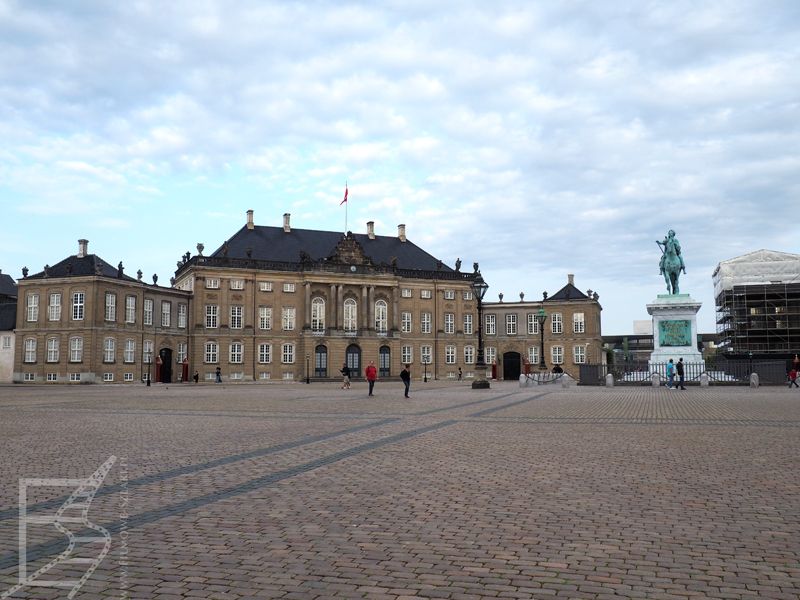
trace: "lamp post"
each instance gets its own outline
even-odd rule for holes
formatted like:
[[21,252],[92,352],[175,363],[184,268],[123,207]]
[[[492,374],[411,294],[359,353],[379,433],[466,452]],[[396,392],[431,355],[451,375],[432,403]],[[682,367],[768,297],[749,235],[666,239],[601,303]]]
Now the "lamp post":
[[482,301],[489,286],[483,279],[481,274],[478,271],[472,282],[472,287],[473,293],[477,301],[478,319],[477,327],[478,329],[478,350],[476,364],[476,377],[473,381],[472,385],[472,389],[486,389],[490,388],[490,384],[486,379],[486,366],[484,356],[484,350],[482,332],[483,327],[482,312]]
[[539,327],[540,333],[540,358],[538,368],[543,371],[547,369],[545,362],[544,355],[544,325],[546,321],[548,316],[542,306],[538,311],[536,315],[536,319]]
[[308,352],[306,355],[306,384],[310,384],[310,374],[309,367],[310,355]]
[[145,354],[145,358],[147,365],[147,373],[146,386],[149,387],[151,386],[151,374],[152,352],[148,350]]
[[429,361],[424,358],[423,357],[422,362],[424,369],[424,375],[423,382],[426,383],[428,382],[427,368],[428,364]]

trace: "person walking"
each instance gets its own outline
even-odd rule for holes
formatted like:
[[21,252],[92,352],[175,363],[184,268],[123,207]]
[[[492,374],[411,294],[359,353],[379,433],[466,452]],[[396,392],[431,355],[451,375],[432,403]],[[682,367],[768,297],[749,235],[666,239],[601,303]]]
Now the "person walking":
[[221,368],[217,365],[215,372],[215,383],[222,383],[221,374]]
[[463,377],[462,369],[460,366],[458,369],[457,381],[462,381],[462,375]]
[[374,361],[370,361],[365,371],[366,376],[369,386],[369,391],[368,395],[373,397],[373,391],[375,383],[377,379],[377,370],[374,364]]
[[196,369],[193,376],[193,379],[195,384],[198,383],[199,379],[199,373]]
[[666,369],[666,373],[668,381],[666,385],[669,389],[674,389],[674,385],[675,367],[673,359],[669,359]]
[[345,361],[340,372],[342,374],[343,378],[341,389],[350,389],[350,370]]
[[682,390],[687,390],[684,386],[685,380],[685,366],[681,357],[678,362],[676,366],[676,370],[679,380],[678,386]]
[[404,393],[404,398],[409,398],[409,392],[411,380],[410,365],[407,364],[401,372],[400,377],[403,382],[405,388]]
[[789,386],[787,387],[791,388],[794,384],[795,387],[800,387],[797,382],[798,370],[793,367],[789,372],[788,376],[789,378]]

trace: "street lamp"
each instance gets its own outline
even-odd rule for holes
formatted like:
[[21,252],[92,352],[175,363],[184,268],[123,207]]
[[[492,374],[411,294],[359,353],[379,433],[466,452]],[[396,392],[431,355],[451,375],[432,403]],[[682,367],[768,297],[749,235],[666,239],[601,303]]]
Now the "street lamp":
[[423,357],[421,362],[422,362],[424,370],[424,375],[423,382],[426,383],[428,382],[427,367],[427,366],[429,362],[426,358]]
[[149,387],[151,386],[151,369],[152,355],[152,351],[146,351],[145,354],[145,360],[147,364],[148,368],[147,369],[147,373],[146,386]]
[[310,384],[310,374],[309,367],[310,355],[308,352],[306,355],[306,384]]
[[472,385],[472,389],[486,389],[490,388],[490,384],[486,379],[486,366],[484,356],[484,350],[482,332],[483,327],[482,312],[482,301],[489,286],[483,279],[481,274],[478,271],[471,284],[474,295],[477,301],[478,319],[478,350],[476,364],[476,377],[473,381]]
[[538,324],[540,332],[540,358],[538,368],[544,372],[547,368],[545,363],[544,354],[544,325],[546,321],[548,316],[541,306],[536,315],[536,320]]

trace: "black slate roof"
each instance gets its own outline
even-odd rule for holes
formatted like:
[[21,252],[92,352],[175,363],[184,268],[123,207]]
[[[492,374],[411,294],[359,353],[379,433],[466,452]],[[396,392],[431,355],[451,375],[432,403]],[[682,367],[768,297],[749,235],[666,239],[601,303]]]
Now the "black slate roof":
[[4,303],[0,305],[0,331],[10,331],[14,329],[16,325],[16,315],[17,303]]
[[[331,256],[345,235],[339,232],[291,228],[290,232],[285,232],[282,227],[256,226],[250,231],[245,225],[227,241],[227,256],[224,252],[225,244],[213,253],[211,257],[248,258],[247,251],[251,250],[251,259],[281,262],[301,262],[301,252],[308,254],[312,260],[317,261]],[[398,237],[376,236],[371,240],[367,234],[351,234],[361,246],[366,256],[370,258],[375,265],[390,264],[393,257],[397,259],[397,267],[403,269],[428,270],[437,270],[439,260],[409,241],[402,242]],[[453,269],[443,264],[440,271],[453,272]]]
[[[93,276],[97,275],[105,277],[117,278],[118,274],[118,269],[108,263],[98,256],[93,254],[90,254],[83,257],[79,257],[75,255],[70,256],[56,264],[47,268],[47,275],[44,270],[33,275],[29,275],[27,279],[42,279],[46,277],[66,277]],[[135,279],[123,274],[122,280],[130,281],[138,281]]]
[[0,297],[16,298],[18,294],[16,282],[11,276],[6,274],[0,273]]
[[589,299],[589,297],[572,284],[569,283],[566,285],[553,295],[547,298],[547,301],[581,300]]

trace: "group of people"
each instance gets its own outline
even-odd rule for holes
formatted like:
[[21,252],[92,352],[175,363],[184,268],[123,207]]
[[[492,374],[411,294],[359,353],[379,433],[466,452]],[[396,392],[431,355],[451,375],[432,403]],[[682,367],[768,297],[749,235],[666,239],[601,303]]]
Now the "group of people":
[[[671,389],[676,389],[687,390],[684,386],[685,380],[685,369],[683,361],[683,358],[679,358],[678,363],[674,363],[673,359],[669,359],[666,370],[667,379],[668,379],[666,386]],[[676,374],[678,378],[678,383],[676,387],[675,383],[675,378]]]
[[[374,388],[378,374],[375,366],[374,361],[370,361],[365,370],[365,374],[368,384],[368,395],[373,396]],[[411,381],[410,366],[408,363],[400,373],[400,378],[404,385],[404,394],[405,398],[410,398],[409,394]],[[350,389],[351,385],[350,377],[351,375],[351,370],[345,362],[340,370],[343,378],[341,389]]]

